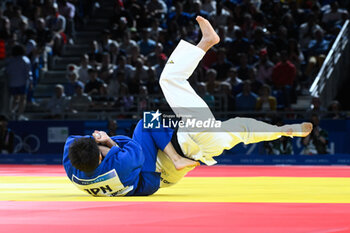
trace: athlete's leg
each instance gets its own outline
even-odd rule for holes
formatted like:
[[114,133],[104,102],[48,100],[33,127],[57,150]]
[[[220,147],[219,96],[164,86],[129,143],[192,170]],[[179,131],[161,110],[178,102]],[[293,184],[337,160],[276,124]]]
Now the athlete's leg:
[[[253,119],[243,118],[234,118],[222,123],[221,132],[181,132],[179,129],[178,136],[178,141],[185,155],[193,159],[200,160],[209,165],[216,163],[211,157],[221,154],[224,149],[229,149],[241,142],[248,144],[263,141],[274,140],[282,136],[306,136],[311,130],[313,126],[309,123],[280,127],[267,124]],[[211,26],[209,22],[201,17],[197,17],[203,36],[201,42],[196,46],[190,44],[184,41],[181,41],[169,58],[169,61],[165,67],[161,76],[160,84],[167,101],[175,113],[179,115],[190,115],[194,118],[202,120],[210,119],[215,119],[209,108],[206,104],[196,93],[189,84],[187,80],[190,76],[207,50],[218,42],[217,35]]]
[[255,143],[263,141],[268,141],[275,140],[283,136],[296,136],[305,137],[312,131],[312,124],[306,123],[280,126],[271,125],[264,122],[249,118],[244,118],[236,117],[223,122],[220,130],[223,132],[212,132],[186,133],[179,133],[177,136],[183,152],[189,157],[195,160],[200,160],[208,165],[212,165],[217,162],[212,157],[222,154],[223,150],[230,149],[239,143],[243,142],[245,144]]
[[171,160],[175,167],[175,169],[180,170],[186,167],[191,167],[198,166],[199,164],[199,163],[193,160],[188,159],[183,157],[177,153],[171,142],[169,142],[165,148],[163,150],[165,153]]
[[190,85],[187,80],[193,72],[208,49],[219,42],[219,38],[210,25],[208,21],[199,16],[196,19],[201,27],[205,24],[210,26],[202,30],[203,38],[199,43],[197,47],[183,40],[180,41],[180,42],[169,58],[160,78],[160,85],[167,101],[175,113],[182,116],[186,115],[190,115],[194,118],[200,119],[209,118],[214,118],[206,103],[196,93]]

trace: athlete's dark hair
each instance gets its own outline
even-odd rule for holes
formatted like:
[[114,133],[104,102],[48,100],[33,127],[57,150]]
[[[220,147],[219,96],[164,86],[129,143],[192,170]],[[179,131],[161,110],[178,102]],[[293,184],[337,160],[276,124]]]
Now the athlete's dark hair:
[[91,172],[97,168],[99,164],[99,159],[100,151],[97,144],[93,138],[89,138],[83,137],[77,139],[73,142],[69,148],[69,151],[68,156],[72,165],[79,170],[80,170],[84,172]]

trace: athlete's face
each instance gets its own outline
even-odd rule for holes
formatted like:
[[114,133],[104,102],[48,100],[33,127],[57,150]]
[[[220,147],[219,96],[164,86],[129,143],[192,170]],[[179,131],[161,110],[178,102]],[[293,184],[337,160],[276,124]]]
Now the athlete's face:
[[99,158],[99,164],[101,163],[104,158],[108,153],[110,149],[109,147],[102,145],[100,145],[98,146],[100,151]]

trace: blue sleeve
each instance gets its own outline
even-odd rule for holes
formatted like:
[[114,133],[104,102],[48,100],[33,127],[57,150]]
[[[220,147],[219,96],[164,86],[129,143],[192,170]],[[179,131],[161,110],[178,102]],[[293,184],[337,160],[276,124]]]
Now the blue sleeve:
[[127,137],[120,136],[116,136],[111,139],[116,142],[119,146],[113,146],[110,150],[106,156],[105,160],[113,160],[113,165],[116,169],[118,175],[123,183],[128,183],[135,179],[140,174],[142,166],[145,160],[143,152],[141,146],[135,141]]
[[118,144],[119,147],[122,147],[128,143],[131,139],[131,138],[126,136],[120,135],[116,136],[112,136],[111,139]]

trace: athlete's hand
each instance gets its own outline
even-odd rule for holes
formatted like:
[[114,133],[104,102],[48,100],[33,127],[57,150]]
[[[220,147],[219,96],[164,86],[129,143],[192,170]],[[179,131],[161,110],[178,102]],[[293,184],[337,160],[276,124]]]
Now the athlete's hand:
[[111,148],[113,146],[117,144],[108,136],[106,132],[102,131],[98,131],[96,129],[92,135],[97,143],[100,143],[106,146]]
[[107,133],[103,131],[98,131],[96,129],[92,135],[97,143],[106,144],[110,138],[107,134]]

